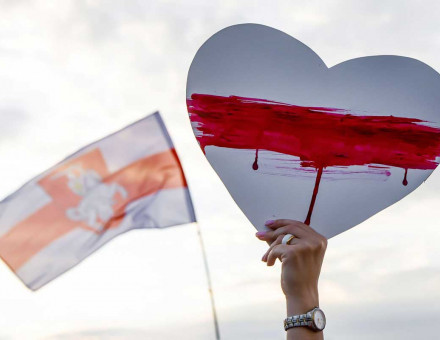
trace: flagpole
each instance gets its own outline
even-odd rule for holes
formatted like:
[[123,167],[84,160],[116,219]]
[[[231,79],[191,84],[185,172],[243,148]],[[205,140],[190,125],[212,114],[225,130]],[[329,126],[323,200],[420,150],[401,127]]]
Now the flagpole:
[[204,264],[205,272],[207,279],[208,289],[210,297],[212,311],[215,330],[216,338],[216,340],[220,340],[220,335],[217,316],[212,285],[211,277],[208,264],[205,248],[199,224],[196,222],[197,233],[199,238],[202,253]]

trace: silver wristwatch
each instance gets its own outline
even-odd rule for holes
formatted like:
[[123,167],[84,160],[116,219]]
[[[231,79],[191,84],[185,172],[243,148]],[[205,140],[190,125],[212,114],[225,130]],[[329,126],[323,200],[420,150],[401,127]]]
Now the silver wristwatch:
[[309,328],[314,331],[321,331],[325,328],[326,322],[325,314],[319,307],[315,307],[315,308],[308,312],[304,314],[287,317],[284,321],[284,327],[286,331],[291,328],[304,326]]

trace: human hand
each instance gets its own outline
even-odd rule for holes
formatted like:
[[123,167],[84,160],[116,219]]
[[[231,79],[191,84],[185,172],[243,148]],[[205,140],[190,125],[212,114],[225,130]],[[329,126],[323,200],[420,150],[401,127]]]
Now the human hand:
[[[318,286],[318,281],[327,245],[327,239],[315,231],[307,225],[298,221],[283,219],[273,221],[267,221],[265,225],[272,230],[264,232],[258,232],[256,235],[260,240],[270,242],[270,247],[261,259],[269,266],[273,266],[277,258],[282,262],[281,286],[287,300],[288,314],[292,315],[305,312],[319,305]],[[290,243],[285,245],[281,244],[282,239],[287,233],[296,236]]]

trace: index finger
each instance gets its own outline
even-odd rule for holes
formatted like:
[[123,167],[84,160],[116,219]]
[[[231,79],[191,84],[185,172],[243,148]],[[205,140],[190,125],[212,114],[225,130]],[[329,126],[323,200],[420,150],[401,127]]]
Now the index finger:
[[271,229],[275,229],[288,225],[295,225],[299,227],[307,227],[308,229],[308,226],[303,223],[299,221],[288,219],[280,219],[276,220],[270,220],[266,221],[265,226],[269,227]]

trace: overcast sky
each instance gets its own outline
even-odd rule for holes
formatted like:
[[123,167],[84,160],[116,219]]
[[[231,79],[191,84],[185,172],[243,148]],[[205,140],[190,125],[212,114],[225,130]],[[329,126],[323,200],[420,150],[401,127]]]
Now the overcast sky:
[[[254,237],[254,229],[235,204],[203,156],[192,133],[185,107],[186,76],[194,54],[203,42],[220,29],[233,24],[251,22],[269,25],[290,34],[314,49],[329,67],[345,60],[368,55],[393,54],[417,58],[440,71],[440,28],[438,24],[440,2],[436,1],[373,1],[133,1],[74,0],[70,1],[0,0],[0,197],[6,196],[28,180],[82,146],[106,135],[156,110],[160,110],[172,136],[186,172],[207,250],[223,339],[283,339],[284,303],[279,284],[280,267],[268,268],[259,260],[267,248]],[[215,339],[202,260],[195,224],[162,230],[139,230],[120,236],[72,270],[35,293],[28,291],[4,264],[0,263],[0,339]],[[440,231],[437,210],[440,204],[440,176],[437,170],[419,189],[396,204],[358,226],[330,240],[320,282],[321,306],[327,315],[326,339],[395,339],[434,338],[440,314]]]

